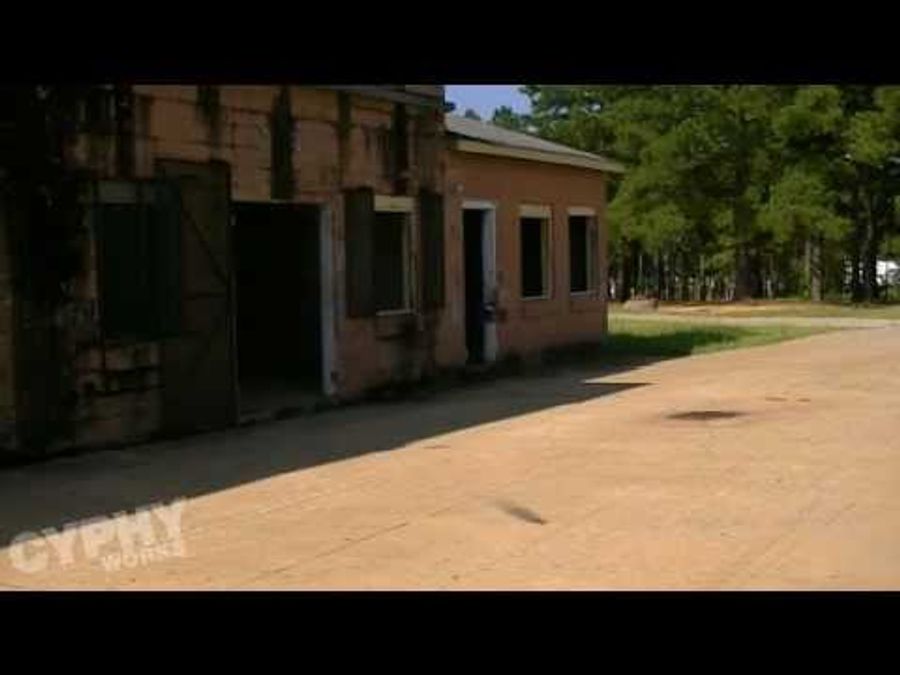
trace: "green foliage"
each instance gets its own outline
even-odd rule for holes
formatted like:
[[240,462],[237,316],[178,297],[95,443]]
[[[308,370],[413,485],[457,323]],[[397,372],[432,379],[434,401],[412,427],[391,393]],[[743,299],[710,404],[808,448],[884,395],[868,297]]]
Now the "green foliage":
[[868,276],[868,297],[875,297],[873,265],[879,251],[894,250],[894,244],[882,245],[899,231],[898,212],[900,189],[900,87],[855,85],[769,86],[754,85],[674,86],[561,86],[529,85],[521,88],[533,104],[530,115],[517,115],[507,108],[495,112],[493,122],[624,161],[626,176],[612,180],[609,211],[612,265],[624,266],[629,251],[678,261],[680,277],[694,275],[701,266],[705,275],[731,275],[735,289],[755,274],[759,282],[752,288],[759,294],[765,277],[778,294],[803,292],[799,252],[807,239],[825,246],[822,258],[833,271],[817,270],[839,292],[844,289],[843,261],[855,262]]
[[772,230],[778,242],[785,243],[798,236],[804,238],[811,235],[838,242],[847,234],[850,224],[848,219],[837,214],[835,194],[826,183],[820,174],[804,170],[801,166],[790,167],[773,187],[768,201],[763,208],[761,214],[761,224]]
[[527,118],[516,113],[508,106],[502,106],[495,110],[491,122],[495,125],[516,131],[525,131],[527,126]]

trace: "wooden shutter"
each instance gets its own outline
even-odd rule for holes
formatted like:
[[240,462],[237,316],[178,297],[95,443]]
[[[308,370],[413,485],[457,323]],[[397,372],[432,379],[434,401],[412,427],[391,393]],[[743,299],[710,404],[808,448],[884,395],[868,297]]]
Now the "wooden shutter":
[[375,213],[374,206],[374,191],[370,188],[347,189],[344,194],[345,226],[345,258],[347,315],[354,318],[374,316],[374,260],[373,262]]
[[420,192],[419,203],[423,274],[423,305],[426,310],[443,307],[445,299],[444,282],[444,204],[443,195],[423,188]]

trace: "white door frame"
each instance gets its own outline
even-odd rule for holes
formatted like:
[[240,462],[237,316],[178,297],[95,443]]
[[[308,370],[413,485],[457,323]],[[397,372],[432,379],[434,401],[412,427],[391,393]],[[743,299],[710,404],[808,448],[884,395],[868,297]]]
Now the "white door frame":
[[[483,301],[486,306],[496,308],[498,297],[497,274],[496,231],[496,216],[497,206],[496,202],[484,200],[463,200],[462,210],[477,210],[482,212],[482,231]],[[496,317],[493,312],[490,319],[486,319],[484,323],[484,342],[483,349],[485,363],[491,363],[496,361],[498,353],[498,345]]]

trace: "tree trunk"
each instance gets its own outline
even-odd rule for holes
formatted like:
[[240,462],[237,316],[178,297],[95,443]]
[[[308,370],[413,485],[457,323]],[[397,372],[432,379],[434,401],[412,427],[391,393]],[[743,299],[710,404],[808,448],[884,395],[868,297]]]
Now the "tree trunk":
[[879,231],[872,196],[867,201],[867,209],[862,248],[863,299],[867,302],[875,301],[878,297],[877,268],[877,259],[879,244]]
[[704,258],[701,254],[699,258],[698,283],[698,289],[697,300],[702,302],[706,300],[707,284],[707,279],[705,271]]
[[861,302],[863,298],[863,291],[860,272],[861,262],[861,249],[863,225],[856,219],[853,224],[853,229],[850,250],[850,293],[852,302]]
[[644,294],[644,257],[643,252],[639,250],[636,258],[637,262],[635,278],[635,294],[639,296]]
[[738,301],[751,297],[754,291],[753,265],[755,261],[752,260],[749,239],[749,235],[752,223],[753,212],[742,198],[736,202],[733,208],[733,215],[736,239],[734,266],[734,291],[732,299]]
[[691,300],[691,286],[689,274],[689,269],[687,255],[683,253],[680,257],[681,264],[679,282],[680,282],[679,293],[679,299],[683,302]]
[[809,299],[814,302],[820,302],[822,299],[822,271],[821,240],[816,234],[810,234],[807,238],[805,244],[805,249],[806,283]]
[[664,299],[666,289],[665,268],[663,253],[658,253],[656,259],[656,284],[655,297],[660,300]]
[[[734,279],[734,291],[732,299],[736,301],[744,300],[752,295],[754,290],[752,262],[750,255],[750,246],[752,229],[754,218],[753,210],[746,197],[746,190],[749,183],[750,170],[745,157],[736,166],[735,196],[732,206],[732,222],[735,240]],[[743,130],[743,118],[740,124]]]
[[745,244],[739,243],[735,249],[735,262],[734,289],[733,300],[737,301],[749,298],[752,294],[752,278],[750,258],[749,253]]
[[617,300],[624,302],[629,300],[635,288],[636,280],[636,271],[635,262],[639,252],[636,242],[630,241],[623,241],[621,248],[622,254],[619,269],[619,280],[617,284]]

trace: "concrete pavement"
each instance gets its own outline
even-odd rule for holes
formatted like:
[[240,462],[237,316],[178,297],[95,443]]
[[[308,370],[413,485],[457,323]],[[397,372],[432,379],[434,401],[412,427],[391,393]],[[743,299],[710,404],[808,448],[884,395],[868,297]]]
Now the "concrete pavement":
[[[437,394],[424,400],[358,406],[307,417],[119,451],[103,452],[0,471],[0,543],[24,532],[59,534],[70,523],[185,497],[180,533],[181,553],[109,571],[85,550],[85,522],[70,531],[71,564],[62,565],[57,550],[44,539],[0,550],[0,588],[900,588],[900,327],[826,333],[779,344],[664,361],[611,373],[583,366],[537,377],[510,378]],[[30,573],[16,567],[16,559],[40,568]],[[107,553],[119,544],[109,539]]]

